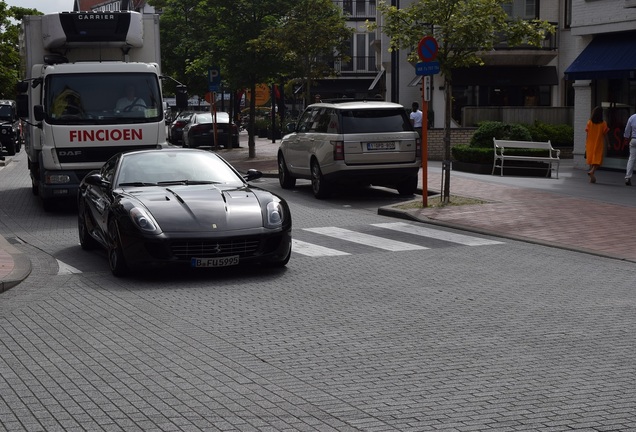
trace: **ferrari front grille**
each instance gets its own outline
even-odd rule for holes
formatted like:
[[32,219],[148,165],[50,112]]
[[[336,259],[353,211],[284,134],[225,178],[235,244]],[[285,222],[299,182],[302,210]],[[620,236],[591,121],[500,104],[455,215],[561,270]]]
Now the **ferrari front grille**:
[[210,258],[237,255],[241,257],[247,257],[255,255],[258,252],[260,244],[260,239],[251,237],[244,238],[226,239],[198,241],[173,242],[171,246],[172,252],[175,257],[180,260],[189,260],[192,258]]

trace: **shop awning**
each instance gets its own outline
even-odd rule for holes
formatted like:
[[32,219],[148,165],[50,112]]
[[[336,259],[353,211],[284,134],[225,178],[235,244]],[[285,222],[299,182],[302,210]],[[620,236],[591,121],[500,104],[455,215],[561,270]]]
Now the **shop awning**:
[[565,71],[565,80],[619,79],[636,79],[636,31],[627,33],[615,33],[595,36],[591,42]]
[[527,86],[558,85],[558,75],[554,66],[479,66],[452,70],[452,84],[469,86],[472,85],[501,87],[510,86]]

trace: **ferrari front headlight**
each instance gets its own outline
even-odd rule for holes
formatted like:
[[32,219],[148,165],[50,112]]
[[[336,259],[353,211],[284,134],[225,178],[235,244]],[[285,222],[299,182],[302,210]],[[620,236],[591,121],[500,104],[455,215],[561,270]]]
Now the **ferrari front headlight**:
[[278,202],[272,202],[267,203],[266,211],[266,215],[265,228],[278,228],[282,226],[284,219],[284,211],[282,205]]
[[136,227],[145,232],[150,233],[154,233],[160,231],[159,225],[150,214],[147,210],[139,207],[134,207],[129,212],[130,216]]

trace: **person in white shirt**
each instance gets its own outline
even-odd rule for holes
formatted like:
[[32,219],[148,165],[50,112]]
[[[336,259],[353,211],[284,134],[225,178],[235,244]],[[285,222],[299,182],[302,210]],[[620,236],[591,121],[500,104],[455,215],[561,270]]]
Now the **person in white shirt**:
[[624,139],[629,140],[629,158],[627,163],[625,179],[625,183],[627,186],[631,186],[631,178],[633,173],[634,165],[636,161],[636,114],[632,114],[627,121],[624,133]]
[[416,130],[420,133],[421,133],[422,124],[422,120],[423,114],[421,110],[419,110],[419,105],[417,102],[413,102],[412,107],[412,112],[410,113],[410,117],[411,123]]
[[119,99],[116,104],[115,110],[120,112],[139,111],[143,111],[146,107],[145,101],[140,97],[135,97],[135,87],[132,85],[127,85],[125,91],[125,96]]

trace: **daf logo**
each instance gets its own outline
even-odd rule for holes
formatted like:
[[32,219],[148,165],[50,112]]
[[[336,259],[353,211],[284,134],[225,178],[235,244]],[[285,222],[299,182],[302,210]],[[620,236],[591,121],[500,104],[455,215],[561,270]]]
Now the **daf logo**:
[[59,156],[81,156],[82,152],[81,150],[73,150],[65,151],[61,150],[57,152]]

